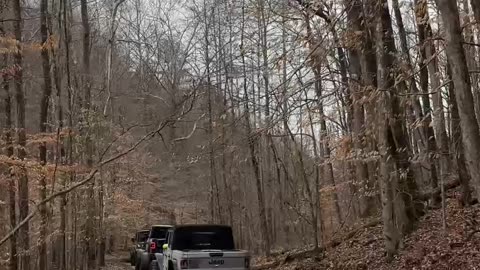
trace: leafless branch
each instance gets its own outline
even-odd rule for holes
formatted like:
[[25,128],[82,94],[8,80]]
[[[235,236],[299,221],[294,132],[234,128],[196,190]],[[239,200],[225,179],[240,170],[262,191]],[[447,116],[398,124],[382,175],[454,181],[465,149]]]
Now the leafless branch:
[[191,138],[197,129],[197,127],[198,121],[202,119],[205,115],[204,113],[203,115],[198,118],[195,122],[191,132],[186,136],[178,138],[177,138],[172,141],[173,143],[186,140]]

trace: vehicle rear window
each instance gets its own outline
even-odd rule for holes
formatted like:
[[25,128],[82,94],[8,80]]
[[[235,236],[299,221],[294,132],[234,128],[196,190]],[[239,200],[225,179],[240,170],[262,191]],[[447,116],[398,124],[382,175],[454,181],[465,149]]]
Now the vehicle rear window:
[[143,232],[138,232],[137,235],[137,241],[140,242],[145,242],[148,237],[149,233],[149,231],[145,231]]
[[150,238],[165,239],[167,234],[168,228],[164,227],[152,227],[151,233],[150,234]]
[[174,239],[172,249],[181,250],[204,250],[211,249],[228,250],[232,250],[235,248],[231,228],[227,227],[191,227],[187,228],[179,228],[175,230],[174,235]]

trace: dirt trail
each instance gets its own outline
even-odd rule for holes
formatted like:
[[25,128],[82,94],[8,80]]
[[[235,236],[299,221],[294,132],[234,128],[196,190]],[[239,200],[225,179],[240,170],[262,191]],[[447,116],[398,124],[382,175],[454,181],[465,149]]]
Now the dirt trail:
[[128,261],[128,254],[126,253],[115,253],[117,254],[106,255],[106,266],[102,269],[107,270],[132,270],[135,268],[129,265],[131,264]]

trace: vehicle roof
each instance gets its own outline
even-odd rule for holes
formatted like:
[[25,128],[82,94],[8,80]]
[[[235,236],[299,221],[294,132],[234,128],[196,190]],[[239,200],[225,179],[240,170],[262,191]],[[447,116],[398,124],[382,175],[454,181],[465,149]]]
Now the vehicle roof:
[[152,225],[152,229],[154,227],[160,227],[171,228],[174,226],[172,225]]
[[148,232],[151,230],[146,229],[145,230],[141,230],[135,231],[138,233],[144,232]]
[[203,227],[203,228],[207,227],[224,228],[230,228],[232,227],[228,225],[212,224],[184,224],[180,225],[177,225],[174,227],[175,229],[180,228],[188,228]]

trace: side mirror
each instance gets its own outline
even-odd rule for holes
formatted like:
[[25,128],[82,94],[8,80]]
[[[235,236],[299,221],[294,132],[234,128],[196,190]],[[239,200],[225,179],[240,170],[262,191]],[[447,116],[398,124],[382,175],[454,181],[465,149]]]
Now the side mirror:
[[162,247],[164,251],[168,249],[168,244],[163,244],[163,246]]
[[131,242],[135,242],[135,238],[132,237],[131,240]]

